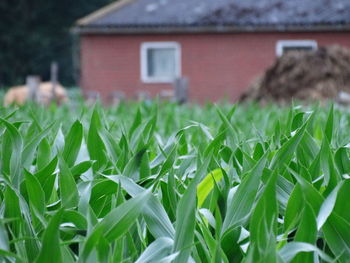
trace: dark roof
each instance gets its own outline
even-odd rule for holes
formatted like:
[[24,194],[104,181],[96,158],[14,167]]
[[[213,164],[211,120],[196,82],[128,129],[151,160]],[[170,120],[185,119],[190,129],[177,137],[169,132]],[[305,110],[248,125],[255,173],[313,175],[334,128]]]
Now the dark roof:
[[319,30],[332,29],[336,29],[340,30],[349,29],[350,23],[350,0],[121,0],[78,21],[78,31],[83,32],[103,30],[108,31],[122,32],[126,30],[136,30],[135,32],[169,29],[182,31],[200,29],[213,29],[217,30],[233,29],[246,31],[263,30],[279,30],[281,31],[290,29],[310,30],[319,28]]

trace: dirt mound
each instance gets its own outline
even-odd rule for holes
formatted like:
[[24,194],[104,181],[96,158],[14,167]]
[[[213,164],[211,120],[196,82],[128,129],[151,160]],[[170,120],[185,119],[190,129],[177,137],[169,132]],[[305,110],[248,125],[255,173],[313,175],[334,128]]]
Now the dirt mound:
[[253,84],[249,90],[241,96],[241,100],[254,99],[252,100],[263,101],[273,100],[281,102],[288,102],[293,98],[299,100],[321,100],[334,99],[338,97],[340,93],[350,93],[350,50],[339,46],[330,46],[328,47],[322,47],[315,51],[309,52],[289,52],[276,59],[275,63],[259,78]]

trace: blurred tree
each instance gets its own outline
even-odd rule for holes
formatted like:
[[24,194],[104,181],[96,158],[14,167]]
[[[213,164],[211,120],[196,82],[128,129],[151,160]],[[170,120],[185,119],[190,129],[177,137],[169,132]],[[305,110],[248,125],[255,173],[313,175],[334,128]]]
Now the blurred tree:
[[60,67],[59,76],[59,80],[65,85],[72,85],[76,84],[76,79],[74,73],[72,56],[74,37],[70,32],[70,29],[76,20],[113,1],[114,0],[0,0],[0,87],[23,83],[27,74],[36,74],[41,76],[45,80],[49,79],[50,67],[51,60],[57,61]]

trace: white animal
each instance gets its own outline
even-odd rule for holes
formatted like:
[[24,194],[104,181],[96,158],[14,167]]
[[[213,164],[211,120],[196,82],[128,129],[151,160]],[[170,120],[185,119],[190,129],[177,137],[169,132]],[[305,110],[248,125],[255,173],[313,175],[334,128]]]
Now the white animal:
[[[4,106],[7,106],[13,104],[23,105],[29,98],[29,93],[30,95],[29,88],[25,85],[20,86],[14,86],[8,90],[4,97]],[[51,101],[53,92],[52,91],[53,86],[51,82],[43,82],[38,86],[37,95],[37,102],[45,105],[49,105]],[[63,86],[56,84],[55,89],[55,99],[59,105],[60,104],[68,101],[67,93]]]

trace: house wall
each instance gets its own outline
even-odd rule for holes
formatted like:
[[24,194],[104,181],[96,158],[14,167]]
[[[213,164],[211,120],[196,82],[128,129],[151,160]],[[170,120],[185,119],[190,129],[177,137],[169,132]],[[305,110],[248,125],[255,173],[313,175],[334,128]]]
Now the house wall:
[[243,33],[221,34],[183,34],[161,35],[82,35],[81,40],[81,86],[84,92],[92,90],[98,91],[105,102],[109,100],[112,92],[118,90],[123,92],[129,97],[135,96],[137,92],[143,91],[153,95],[159,94],[161,90],[171,90],[171,84],[150,84],[142,83],[140,69],[140,44],[147,41],[175,41],[181,45],[182,75],[189,77],[189,96],[192,101],[215,101],[225,97],[233,101],[239,97],[242,92],[248,88],[251,82],[273,63],[276,56],[275,48],[277,40],[300,39],[312,39],[317,41],[319,46],[337,44],[350,47],[350,33],[338,33]]

